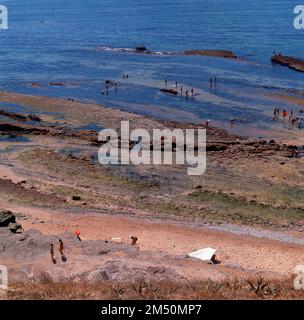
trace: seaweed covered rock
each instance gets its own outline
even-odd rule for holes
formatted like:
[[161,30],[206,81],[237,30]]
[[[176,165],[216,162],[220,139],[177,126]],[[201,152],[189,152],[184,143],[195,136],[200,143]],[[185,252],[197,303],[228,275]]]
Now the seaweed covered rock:
[[10,223],[14,223],[16,222],[16,218],[14,214],[10,211],[7,210],[5,211],[0,212],[0,227],[8,227]]

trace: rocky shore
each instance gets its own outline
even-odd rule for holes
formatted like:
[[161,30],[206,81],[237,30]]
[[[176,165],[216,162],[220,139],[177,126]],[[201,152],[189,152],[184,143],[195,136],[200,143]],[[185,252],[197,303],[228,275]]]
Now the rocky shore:
[[[283,145],[277,143],[273,140],[268,141],[264,140],[254,140],[230,135],[225,131],[218,128],[206,127],[207,133],[207,141],[206,148],[207,152],[218,152],[231,154],[233,152],[239,153],[243,156],[247,153],[255,154],[260,156],[267,155],[281,155],[290,158],[298,156],[299,152],[299,147],[292,145],[283,144]],[[39,123],[41,120],[39,117],[30,115],[27,116],[18,114],[11,112],[0,111],[0,114],[5,117],[16,120],[17,123],[0,122],[0,134],[7,134],[11,136],[34,135],[42,135],[67,138],[67,137],[76,138],[90,142],[93,145],[101,145],[104,143],[98,141],[98,131],[92,130],[76,130],[71,128],[51,125],[46,124],[42,125]],[[204,127],[203,125],[187,124],[183,124],[171,121],[158,121],[162,123],[162,125],[172,129],[181,128],[179,129],[191,128],[195,130]],[[38,121],[38,125],[24,123],[28,120],[31,120],[34,116],[34,119],[39,119]],[[174,152],[176,149],[176,142],[172,141],[172,146]],[[129,141],[130,148],[132,148],[135,142]],[[150,149],[153,150],[153,143],[151,140],[150,145]],[[222,142],[218,140],[222,138]],[[197,150],[197,145],[194,149]]]
[[[51,281],[75,281],[104,282],[112,284],[116,281],[171,281],[176,280],[180,284],[205,279],[216,281],[235,278],[244,279],[258,277],[287,279],[295,266],[301,262],[304,196],[303,172],[299,170],[304,164],[302,150],[291,143],[283,143],[279,141],[243,138],[212,126],[207,126],[207,172],[201,176],[193,177],[187,175],[184,166],[101,166],[97,160],[98,144],[98,130],[82,129],[92,124],[107,128],[119,128],[121,119],[130,120],[131,128],[192,128],[205,127],[200,125],[170,121],[162,121],[90,103],[2,92],[0,98],[2,108],[0,126],[0,208],[9,223],[0,228],[0,262],[7,265],[11,281],[38,283],[45,276]],[[219,264],[214,265],[188,258],[187,253],[209,246],[216,248]],[[61,261],[58,248],[59,238],[64,242],[66,260]],[[55,245],[56,265],[51,261],[50,243]],[[130,234],[138,238],[137,246],[132,246]],[[14,105],[20,106],[22,113],[12,109]],[[75,236],[80,232],[81,241]]]
[[131,53],[143,54],[154,55],[197,55],[213,57],[218,57],[225,58],[234,59],[238,58],[236,54],[233,52],[229,50],[219,49],[197,49],[191,50],[191,49],[183,51],[170,52],[166,51],[162,52],[155,52],[151,50],[144,46],[140,47],[132,48],[122,48],[102,47],[103,46],[94,48],[94,51],[107,51]]

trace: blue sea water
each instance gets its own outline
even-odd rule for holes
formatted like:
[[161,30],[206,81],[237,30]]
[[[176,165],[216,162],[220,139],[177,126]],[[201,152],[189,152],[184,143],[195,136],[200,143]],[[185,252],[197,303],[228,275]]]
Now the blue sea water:
[[[155,0],[0,0],[9,9],[9,30],[0,30],[0,89],[34,94],[82,99],[158,117],[187,121],[203,121],[209,119],[224,127],[232,117],[240,123],[264,130],[271,128],[296,130],[284,122],[272,122],[272,109],[279,103],[282,108],[299,108],[276,100],[271,95],[275,93],[283,93],[289,88],[304,90],[304,74],[270,63],[271,54],[275,50],[285,54],[304,58],[304,30],[295,30],[293,26],[293,9],[301,0]],[[236,61],[218,58],[176,55],[149,55],[116,49],[121,48],[132,48],[143,45],[155,52],[177,52],[189,49],[226,49],[234,52],[243,59]],[[173,86],[176,80],[186,89],[194,88],[196,94],[193,98],[173,97],[160,93],[158,89],[164,85],[164,78]],[[108,95],[102,95],[103,83],[107,78],[120,82],[116,91],[111,87]],[[218,88],[210,90],[209,81],[210,76],[218,76]],[[51,81],[64,82],[66,86],[48,86]],[[41,88],[32,88],[32,82],[41,83]],[[129,73],[129,79],[122,80],[122,73]]]

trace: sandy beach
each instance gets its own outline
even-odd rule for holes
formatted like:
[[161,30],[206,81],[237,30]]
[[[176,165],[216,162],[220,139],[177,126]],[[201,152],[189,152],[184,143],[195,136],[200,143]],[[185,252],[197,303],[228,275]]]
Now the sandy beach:
[[[294,157],[295,140],[284,141],[262,140],[254,138],[242,138],[212,126],[207,128],[207,172],[201,176],[187,176],[184,166],[102,166],[96,159],[98,148],[96,130],[79,129],[93,123],[104,128],[118,128],[122,119],[129,120],[132,127],[153,128],[183,128],[189,124],[163,121],[91,103],[2,92],[0,98],[2,105],[9,104],[11,115],[1,116],[0,127],[0,176],[1,210],[11,210],[23,228],[22,234],[14,234],[0,227],[2,249],[0,253],[1,262],[8,266],[11,281],[16,283],[25,281],[38,282],[45,273],[55,281],[71,279],[95,279],[101,271],[105,271],[110,280],[169,279],[179,282],[208,280],[219,281],[260,277],[283,281],[288,280],[296,266],[302,263],[303,206],[304,202],[302,165],[304,160],[300,153]],[[217,249],[216,256],[220,263],[212,265],[187,257],[187,254],[204,247],[213,247]],[[34,114],[40,121],[19,120],[11,105],[22,106],[24,116]],[[65,244],[67,261],[61,263],[57,247],[59,237]],[[52,263],[49,248],[51,241],[56,247],[57,264]],[[137,247],[131,246],[130,234],[138,237]],[[81,232],[81,242],[74,236],[77,229]]]

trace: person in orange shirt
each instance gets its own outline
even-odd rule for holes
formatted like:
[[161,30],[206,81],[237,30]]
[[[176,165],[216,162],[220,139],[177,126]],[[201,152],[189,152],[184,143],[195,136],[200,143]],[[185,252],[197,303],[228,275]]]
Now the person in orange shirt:
[[80,237],[80,233],[81,235],[80,230],[76,230],[75,233],[75,234],[79,241],[83,241],[82,240]]

